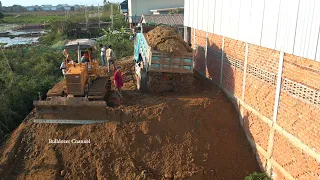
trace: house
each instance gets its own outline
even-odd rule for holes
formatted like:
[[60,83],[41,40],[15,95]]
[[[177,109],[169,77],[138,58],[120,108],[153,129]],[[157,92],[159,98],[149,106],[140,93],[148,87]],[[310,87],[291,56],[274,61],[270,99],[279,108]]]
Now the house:
[[57,10],[62,11],[69,10],[70,11],[71,10],[71,6],[70,6],[66,4],[58,4],[57,6]]
[[34,8],[35,11],[40,11],[41,9],[41,7],[37,5],[35,5]]
[[50,11],[52,6],[53,5],[42,5],[40,6],[43,11]]
[[152,14],[151,10],[167,8],[172,8],[183,7],[184,5],[184,0],[163,0],[159,1],[153,0],[128,0],[128,20],[131,28],[137,24],[140,21],[142,14],[148,15],[146,14]]
[[57,6],[52,6],[51,9],[51,11],[57,11]]
[[35,11],[35,6],[28,6],[26,7],[27,11]]
[[[211,84],[216,84],[230,99],[238,113],[239,117],[238,124],[242,126],[248,141],[251,145],[261,169],[267,173],[273,180],[294,179],[300,179],[319,180],[320,154],[320,48],[320,17],[319,13],[320,3],[313,3],[316,1],[294,1],[290,0],[278,1],[241,1],[209,0],[205,1],[185,0],[184,15],[184,21],[186,40],[191,43],[194,50],[194,70]],[[236,166],[243,166],[242,162],[238,162]]]
[[128,0],[126,0],[121,3],[120,4],[120,12],[123,14],[127,14],[128,12]]

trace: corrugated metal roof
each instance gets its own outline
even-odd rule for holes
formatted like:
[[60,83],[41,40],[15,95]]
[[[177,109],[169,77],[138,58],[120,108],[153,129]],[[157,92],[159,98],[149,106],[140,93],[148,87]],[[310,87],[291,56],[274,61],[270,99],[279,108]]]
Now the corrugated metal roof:
[[152,22],[158,24],[164,24],[176,26],[183,26],[184,19],[183,14],[161,14],[159,15],[142,15],[141,21],[140,22],[144,23],[148,23]]

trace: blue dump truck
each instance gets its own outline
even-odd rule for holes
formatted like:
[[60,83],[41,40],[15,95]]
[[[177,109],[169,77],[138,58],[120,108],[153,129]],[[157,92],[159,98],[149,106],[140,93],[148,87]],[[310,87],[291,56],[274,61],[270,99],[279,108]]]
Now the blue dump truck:
[[137,85],[137,89],[144,92],[155,92],[174,91],[178,91],[192,86],[193,78],[193,55],[185,56],[178,56],[165,52],[156,51],[149,46],[145,36],[148,31],[152,30],[152,27],[147,30],[136,33],[135,38],[134,48],[135,70],[135,76]]

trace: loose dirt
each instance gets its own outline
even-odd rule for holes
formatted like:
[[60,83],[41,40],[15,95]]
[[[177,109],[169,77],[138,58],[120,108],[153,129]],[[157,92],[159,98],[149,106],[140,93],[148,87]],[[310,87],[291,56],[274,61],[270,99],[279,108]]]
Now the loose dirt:
[[[119,62],[124,72],[124,86],[123,91],[124,99],[121,105],[115,108],[106,107],[110,122],[102,124],[84,125],[36,124],[31,121],[35,118],[35,111],[31,112],[20,126],[13,132],[11,136],[0,148],[0,179],[108,179],[153,179],[160,180],[179,179],[210,180],[214,179],[229,180],[238,180],[255,171],[260,171],[257,162],[238,120],[238,116],[232,104],[218,88],[203,80],[197,78],[194,83],[194,87],[178,94],[173,92],[157,94],[144,94],[134,90],[134,85],[132,60]],[[56,144],[49,143],[49,139],[73,140],[90,140],[90,144],[78,144],[74,143]]]
[[179,56],[179,55],[183,55],[187,56],[192,55],[192,48],[188,46],[188,45],[183,39],[176,31],[174,28],[170,27],[163,26],[159,26],[154,29],[150,31],[146,34],[146,39],[149,45],[155,50],[157,50],[163,52],[171,53],[171,54]]
[[66,82],[64,78],[63,80],[62,80],[56,84],[47,92],[47,96],[54,96],[61,95],[65,92],[63,91],[66,91]]

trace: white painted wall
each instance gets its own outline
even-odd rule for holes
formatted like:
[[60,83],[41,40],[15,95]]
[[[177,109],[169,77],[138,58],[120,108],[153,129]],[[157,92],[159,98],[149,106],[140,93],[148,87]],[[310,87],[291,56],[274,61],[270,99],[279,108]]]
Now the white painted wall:
[[320,0],[185,0],[185,16],[184,22],[185,26],[194,28],[238,40],[292,54],[314,60],[320,61],[320,10]]
[[130,0],[128,1],[129,17],[129,21],[131,24],[133,16],[137,16],[141,17],[142,14],[151,14],[153,13],[149,11],[153,9],[171,8],[180,7],[184,7],[184,0]]

